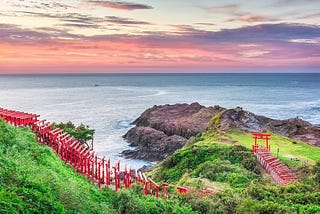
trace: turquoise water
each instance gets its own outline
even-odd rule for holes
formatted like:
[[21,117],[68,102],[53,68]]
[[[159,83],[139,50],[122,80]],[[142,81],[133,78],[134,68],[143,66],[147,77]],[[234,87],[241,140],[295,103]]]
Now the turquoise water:
[[198,102],[204,106],[219,105],[229,108],[240,106],[249,111],[277,119],[284,119],[298,116],[314,124],[320,124],[320,74],[99,74],[83,75],[0,75],[0,107],[19,110],[40,114],[42,118],[54,122],[65,122],[70,120],[78,124],[82,122],[96,129],[95,144],[95,149],[102,156],[111,157],[113,161],[120,160],[136,168],[149,163],[137,160],[124,160],[119,154],[122,150],[130,148],[122,137],[130,127],[130,123],[135,119],[146,109],[154,105]]

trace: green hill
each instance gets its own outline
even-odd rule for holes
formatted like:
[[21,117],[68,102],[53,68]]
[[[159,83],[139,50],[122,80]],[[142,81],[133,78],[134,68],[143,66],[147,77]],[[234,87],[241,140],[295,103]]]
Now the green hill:
[[[307,163],[308,164],[313,164],[318,161],[320,161],[320,147],[313,146],[301,141],[295,140],[282,136],[272,133],[271,140],[271,153],[275,156],[277,156],[277,149],[279,149],[278,158],[287,164],[292,168],[295,168]],[[253,142],[252,135],[239,130],[233,130],[227,132],[228,139],[236,144],[240,144],[251,150]],[[293,161],[294,158],[299,161]]]
[[[167,180],[173,184],[188,186],[192,187],[191,193],[183,196],[171,196],[178,198],[186,204],[190,204],[194,210],[198,210],[202,213],[320,213],[320,162],[318,161],[315,165],[303,164],[291,164],[295,167],[295,171],[299,178],[298,182],[290,184],[286,186],[279,186],[274,184],[270,176],[265,173],[260,167],[256,159],[250,150],[234,139],[249,141],[249,135],[243,133],[237,136],[234,131],[228,135],[220,135],[209,131],[190,140],[188,145],[176,152],[157,166],[150,174],[156,181]],[[304,157],[314,161],[319,160],[318,147],[311,152],[311,146],[303,146],[298,142],[298,152],[302,150],[307,152],[299,154],[299,157]],[[199,197],[199,189],[209,188],[221,192],[207,197]],[[287,152],[295,152],[296,150],[286,143],[281,148],[288,147]],[[277,139],[285,140],[277,135]]]
[[[189,140],[187,145],[159,164],[155,168],[150,174],[156,182],[170,182],[168,199],[163,199],[141,195],[141,186],[135,185],[129,190],[124,190],[116,192],[107,188],[100,190],[89,182],[84,176],[77,174],[73,168],[63,163],[50,148],[43,146],[37,142],[33,133],[27,128],[15,128],[0,120],[0,213],[142,213],[285,213],[320,213],[320,165],[318,153],[318,148],[306,146],[288,139],[275,136],[274,140],[277,140],[283,154],[289,153],[309,162],[305,163],[301,160],[298,165],[284,156],[281,158],[292,165],[300,180],[287,186],[278,186],[274,184],[269,176],[261,170],[260,166],[250,150],[250,146],[248,142],[252,140],[249,135],[235,131],[219,135],[209,131]],[[191,186],[189,194],[181,195],[177,194],[176,185]],[[205,188],[215,189],[217,193],[206,196],[200,194],[200,190]]]
[[54,153],[50,148],[43,146],[37,142],[33,133],[27,128],[15,128],[7,124],[0,120],[0,213],[109,213],[193,213],[188,206],[180,206],[178,200],[164,200],[153,197],[139,195],[138,186],[135,192],[127,190],[116,192],[106,188],[102,190],[91,184],[84,176],[77,174],[73,168],[64,164]]

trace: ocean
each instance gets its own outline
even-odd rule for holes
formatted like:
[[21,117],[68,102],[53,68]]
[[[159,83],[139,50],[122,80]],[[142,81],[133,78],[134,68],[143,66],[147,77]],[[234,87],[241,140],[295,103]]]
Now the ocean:
[[71,121],[77,124],[83,123],[96,130],[94,142],[94,149],[101,156],[110,157],[113,162],[119,160],[135,168],[153,163],[140,160],[131,160],[125,159],[119,154],[126,149],[131,149],[122,137],[133,125],[129,125],[145,110],[154,105],[198,102],[203,105],[208,106],[218,105],[228,108],[239,106],[254,113],[277,119],[284,119],[298,117],[315,124],[320,124],[320,74],[293,74],[107,74],[39,75],[0,75],[0,107],[40,114],[42,119],[46,119],[51,122],[64,122]]

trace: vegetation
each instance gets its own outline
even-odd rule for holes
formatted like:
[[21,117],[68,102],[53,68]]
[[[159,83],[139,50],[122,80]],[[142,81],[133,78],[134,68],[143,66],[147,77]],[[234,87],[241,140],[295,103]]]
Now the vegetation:
[[90,129],[89,126],[82,124],[82,123],[78,126],[77,126],[70,121],[66,123],[58,123],[60,124],[54,123],[52,125],[53,129],[58,128],[62,129],[63,130],[73,136],[83,144],[90,148],[93,148],[93,142],[95,130],[94,129]]
[[[306,165],[296,166],[296,173],[300,176],[300,181],[286,186],[279,186],[274,184],[269,176],[260,173],[258,164],[250,149],[238,144],[229,143],[232,136],[226,136],[219,138],[210,131],[208,132],[194,138],[188,144],[188,145],[168,158],[155,168],[150,174],[156,181],[166,180],[173,184],[180,185],[191,186],[192,190],[189,194],[181,195],[171,192],[170,197],[174,199],[179,199],[182,203],[191,205],[193,209],[203,213],[320,213],[320,160],[314,165]],[[220,191],[220,193],[214,194],[207,196],[199,196],[199,189],[204,189],[208,188]],[[313,154],[305,153],[305,157],[311,160],[317,152],[315,150]],[[249,142],[252,144],[252,136]]]
[[141,196],[135,192],[127,190],[116,192],[108,188],[100,190],[89,182],[85,177],[76,173],[72,167],[64,164],[53,152],[50,148],[37,143],[34,134],[27,128],[15,128],[6,124],[0,119],[0,213],[109,213],[167,213],[194,213],[189,206],[181,206],[177,200],[169,201],[147,196]]
[[[313,164],[318,161],[320,161],[320,147],[316,147],[297,140],[295,140],[275,134],[271,133],[271,153],[276,156],[292,168],[296,168],[306,164],[306,163]],[[244,146],[249,149],[251,149],[253,144],[252,135],[248,133],[243,132],[239,130],[233,130],[227,132],[228,137],[233,141],[239,144]],[[277,148],[279,149],[279,153],[277,155]],[[264,144],[264,142],[261,143]]]
[[260,174],[258,162],[251,152],[249,152],[244,146],[235,146],[233,147],[216,143],[199,142],[193,145],[185,147],[180,151],[175,153],[164,161],[153,173],[153,177],[158,180],[164,180],[170,182],[177,182],[187,173],[190,178],[200,177],[208,179],[212,181],[225,182],[230,183],[233,187],[245,185],[246,184],[253,179],[258,179]]
[[[124,190],[116,192],[108,188],[100,190],[89,182],[85,177],[76,173],[72,167],[64,164],[54,153],[51,149],[36,142],[34,134],[27,128],[14,128],[0,120],[0,213],[144,213],[286,213],[320,213],[320,163],[319,148],[311,146],[295,140],[272,134],[271,146],[273,155],[277,155],[276,148],[280,149],[279,158],[294,169],[300,181],[284,186],[275,185],[270,177],[261,168],[251,151],[252,139],[251,135],[237,130],[233,130],[226,133],[219,131],[219,116],[211,120],[215,128],[190,139],[187,145],[159,164],[155,168],[149,175],[158,183],[170,182],[168,199],[162,199],[141,195],[142,187],[134,184],[130,190]],[[175,189],[177,185],[191,186],[189,193],[180,196]],[[76,131],[78,127],[76,127],[71,123],[55,125],[63,129]],[[213,194],[207,195],[202,194],[200,190],[208,188],[217,191]],[[83,125],[78,131],[85,130],[90,128]],[[302,161],[291,160],[293,156]]]

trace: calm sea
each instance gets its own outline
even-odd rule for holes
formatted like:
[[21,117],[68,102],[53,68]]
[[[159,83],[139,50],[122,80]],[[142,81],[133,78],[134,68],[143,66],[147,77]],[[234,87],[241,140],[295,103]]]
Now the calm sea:
[[229,108],[240,106],[255,113],[278,119],[292,118],[297,116],[314,124],[320,124],[320,74],[92,74],[82,75],[0,75],[0,107],[19,110],[40,114],[42,118],[54,122],[61,122],[72,121],[78,124],[83,123],[88,125],[96,130],[94,149],[102,156],[110,157],[113,161],[120,160],[136,168],[149,163],[137,160],[125,160],[118,154],[129,147],[122,137],[130,127],[130,123],[135,119],[146,109],[154,105],[198,102],[204,106],[219,105]]

